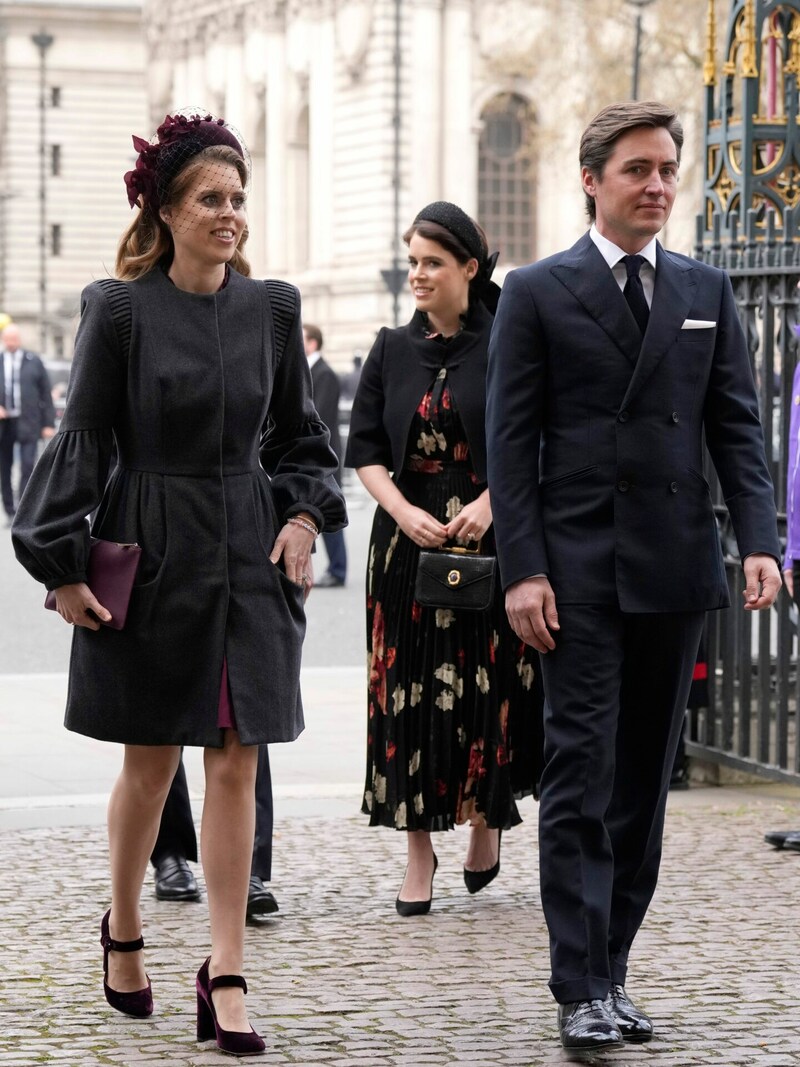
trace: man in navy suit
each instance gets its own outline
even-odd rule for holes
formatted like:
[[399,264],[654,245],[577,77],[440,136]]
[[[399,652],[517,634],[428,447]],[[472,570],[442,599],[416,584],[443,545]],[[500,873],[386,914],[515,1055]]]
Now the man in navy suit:
[[39,439],[48,439],[54,435],[55,413],[51,393],[51,385],[47,371],[39,355],[21,348],[20,330],[11,322],[2,332],[0,351],[0,484],[4,509],[9,523],[16,509],[12,480],[14,448],[18,444],[20,456],[20,482],[17,499],[21,498],[36,461]]
[[703,473],[703,434],[720,481],[743,559],[745,610],[766,609],[781,587],[776,514],[748,355],[729,280],[722,271],[664,250],[655,238],[669,217],[676,193],[683,134],[675,113],[660,104],[631,102],[607,107],[590,123],[581,140],[580,164],[591,228],[570,250],[508,274],[499,305],[490,345],[487,416],[488,477],[507,612],[516,634],[541,653],[545,696],[545,767],[541,783],[540,830],[541,897],[551,940],[552,988],[564,1047],[592,1049],[651,1039],[653,1022],[631,1002],[625,988],[629,950],[655,891],[668,786],[706,610],[728,606],[728,590],[709,489]]

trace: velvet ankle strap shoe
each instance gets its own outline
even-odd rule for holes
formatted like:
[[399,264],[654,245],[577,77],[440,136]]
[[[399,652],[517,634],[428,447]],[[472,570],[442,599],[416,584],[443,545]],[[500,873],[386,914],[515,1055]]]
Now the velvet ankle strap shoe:
[[103,965],[104,981],[104,993],[107,1001],[115,1010],[130,1016],[143,1018],[151,1015],[153,1010],[152,988],[149,978],[147,986],[143,989],[131,992],[122,992],[112,989],[108,984],[108,962],[109,952],[132,952],[142,950],[145,944],[141,936],[136,940],[125,942],[115,941],[110,935],[109,924],[110,908],[104,916],[101,923],[101,937],[100,942],[104,951]]
[[263,1040],[251,1026],[250,1032],[228,1031],[220,1027],[212,1000],[211,994],[216,989],[228,987],[239,987],[247,995],[247,983],[241,975],[221,975],[213,978],[209,977],[210,956],[201,967],[196,979],[197,1005],[197,1040],[202,1042],[216,1038],[217,1047],[223,1052],[236,1056],[259,1055],[265,1051],[266,1046]]

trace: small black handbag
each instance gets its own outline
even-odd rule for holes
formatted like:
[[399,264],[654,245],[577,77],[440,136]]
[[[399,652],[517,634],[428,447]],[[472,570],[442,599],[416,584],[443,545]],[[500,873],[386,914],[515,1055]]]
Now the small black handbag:
[[453,548],[451,549],[420,552],[415,582],[415,599],[421,606],[456,610],[485,611],[492,605],[495,586],[496,560],[494,556],[481,554],[479,549]]

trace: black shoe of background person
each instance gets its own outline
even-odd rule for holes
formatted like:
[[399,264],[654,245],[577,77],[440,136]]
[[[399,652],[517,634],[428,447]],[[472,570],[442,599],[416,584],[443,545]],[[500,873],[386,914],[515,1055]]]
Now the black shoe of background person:
[[156,864],[155,873],[155,894],[158,899],[164,901],[200,901],[201,895],[196,880],[184,857],[173,855],[167,855]]
[[796,832],[789,835],[785,838],[783,848],[790,851],[800,852],[800,832]]
[[685,790],[689,789],[689,783],[688,766],[685,764],[674,766],[671,775],[669,785],[669,789],[673,791],[678,790]]
[[596,1050],[623,1047],[622,1034],[606,1007],[606,1001],[594,999],[558,1005],[558,1022],[562,1046],[566,1049],[579,1050]]
[[780,831],[773,831],[765,833],[763,840],[779,850],[789,846],[787,843],[796,839],[800,840],[800,830],[784,830]]
[[636,1007],[627,995],[622,985],[613,983],[605,1002],[605,1006],[621,1033],[624,1041],[634,1043],[640,1043],[650,1041],[653,1036],[653,1022],[646,1014]]
[[314,582],[314,588],[326,588],[343,587],[345,583],[344,579],[338,577],[330,572],[325,572],[319,579]]
[[278,904],[272,892],[266,888],[260,876],[251,875],[249,882],[246,915],[248,921],[258,923],[263,921],[279,911]]

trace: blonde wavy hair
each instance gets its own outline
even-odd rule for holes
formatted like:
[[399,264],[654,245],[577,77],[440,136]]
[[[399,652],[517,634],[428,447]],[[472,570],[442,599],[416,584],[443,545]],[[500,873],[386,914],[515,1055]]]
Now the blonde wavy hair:
[[[175,252],[171,232],[158,213],[145,204],[120,239],[117,252],[115,268],[116,278],[128,281],[137,279],[148,273],[163,260],[170,260]],[[199,170],[209,162],[225,163],[235,167],[244,188],[248,179],[247,162],[233,149],[227,146],[213,145],[203,149],[192,157],[184,168],[175,176],[161,201],[161,209],[179,204]],[[248,235],[246,227],[230,261],[230,266],[245,277],[251,274],[250,265],[243,252]]]

